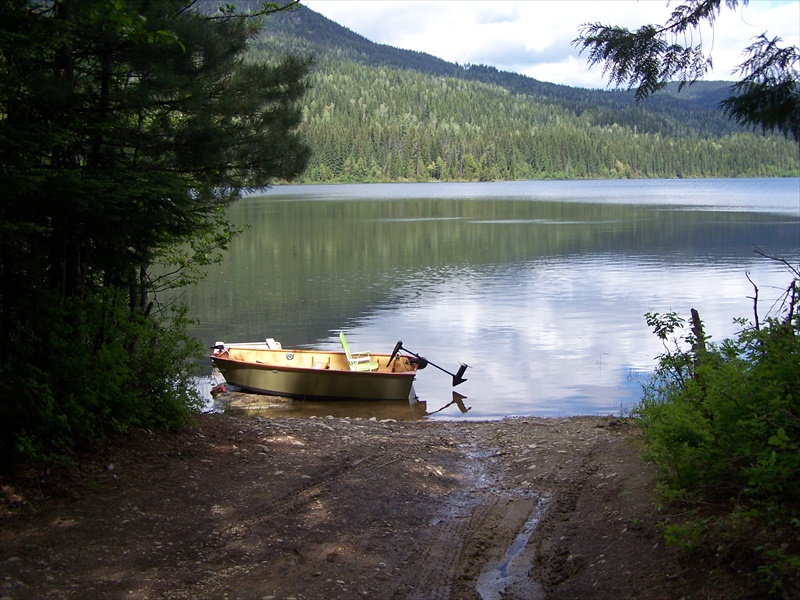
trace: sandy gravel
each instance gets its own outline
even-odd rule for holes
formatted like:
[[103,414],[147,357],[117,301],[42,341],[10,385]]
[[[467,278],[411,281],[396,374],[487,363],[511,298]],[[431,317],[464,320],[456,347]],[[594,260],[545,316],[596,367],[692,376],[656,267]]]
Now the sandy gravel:
[[441,599],[636,598],[659,599],[724,597],[738,585],[731,574],[706,574],[699,565],[685,564],[661,541],[656,522],[666,516],[656,512],[651,468],[640,459],[641,448],[634,426],[615,418],[583,417],[560,419],[524,418],[492,422],[406,421],[341,418],[273,418],[202,415],[194,426],[176,435],[133,432],[69,469],[3,478],[0,511],[0,598],[77,598],[130,599],[174,598],[309,599]]

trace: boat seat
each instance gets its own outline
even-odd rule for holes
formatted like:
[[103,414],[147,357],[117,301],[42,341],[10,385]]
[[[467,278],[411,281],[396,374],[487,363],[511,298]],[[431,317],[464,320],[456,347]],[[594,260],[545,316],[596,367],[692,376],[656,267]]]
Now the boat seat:
[[340,341],[347,357],[348,362],[351,371],[372,371],[377,370],[379,365],[377,361],[373,361],[369,353],[367,352],[351,352],[347,343],[344,332],[340,332]]

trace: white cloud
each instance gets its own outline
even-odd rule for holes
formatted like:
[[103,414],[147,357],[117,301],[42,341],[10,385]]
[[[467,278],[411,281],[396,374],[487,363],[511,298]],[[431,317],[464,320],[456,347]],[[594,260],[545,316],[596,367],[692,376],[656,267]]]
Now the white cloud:
[[[601,67],[587,68],[586,60],[571,43],[577,36],[580,24],[597,21],[634,28],[647,23],[663,23],[676,3],[668,5],[666,0],[594,0],[478,1],[393,1],[312,0],[304,3],[310,8],[374,42],[428,53],[452,62],[492,65],[502,70],[517,72],[545,81],[583,87],[606,87]],[[741,53],[751,38],[766,32],[771,36],[781,36],[786,44],[800,45],[800,3],[795,0],[775,2],[752,0],[749,4],[734,11],[723,8],[713,31],[706,29],[701,32],[704,48],[711,51],[715,68],[709,79],[733,79],[732,70],[743,61]]]

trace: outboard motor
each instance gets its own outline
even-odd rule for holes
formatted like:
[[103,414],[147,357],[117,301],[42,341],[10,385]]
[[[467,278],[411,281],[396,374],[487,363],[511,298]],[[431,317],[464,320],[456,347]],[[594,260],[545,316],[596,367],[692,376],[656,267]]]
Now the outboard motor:
[[422,370],[428,366],[428,361],[426,358],[419,356],[421,357],[411,357],[407,360],[413,365],[417,365],[418,370]]

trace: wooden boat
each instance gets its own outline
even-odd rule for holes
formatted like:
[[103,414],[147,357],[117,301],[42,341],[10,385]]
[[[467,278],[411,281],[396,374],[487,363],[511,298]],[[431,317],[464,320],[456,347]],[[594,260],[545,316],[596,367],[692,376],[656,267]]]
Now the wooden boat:
[[350,352],[343,334],[340,335],[344,351],[304,350],[286,350],[273,340],[261,343],[215,344],[211,358],[228,383],[252,392],[297,398],[318,399],[354,399],[409,400],[412,394],[412,386],[417,370],[425,365],[420,359],[399,354],[396,349],[393,354],[374,354]]

